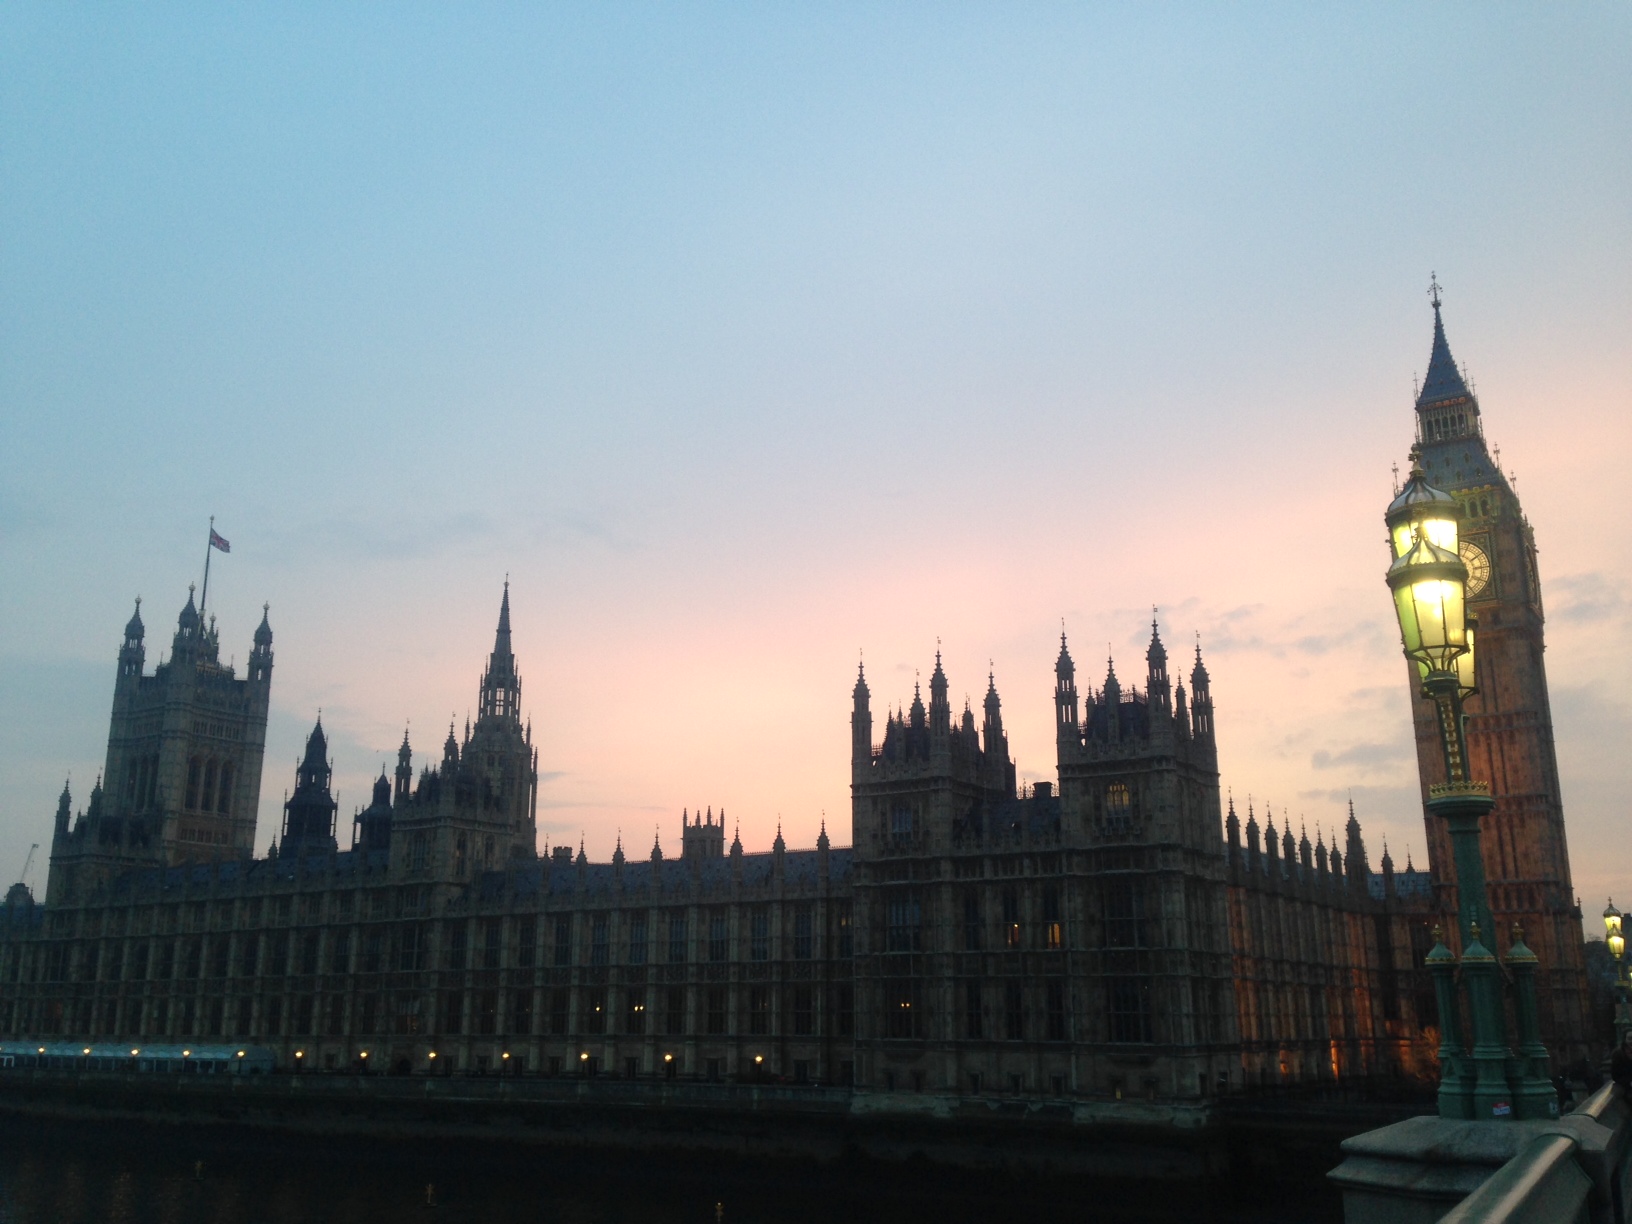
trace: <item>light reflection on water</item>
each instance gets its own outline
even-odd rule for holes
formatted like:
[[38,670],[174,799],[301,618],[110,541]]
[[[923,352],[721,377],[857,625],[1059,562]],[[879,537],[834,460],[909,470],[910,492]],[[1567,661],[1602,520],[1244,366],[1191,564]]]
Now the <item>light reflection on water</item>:
[[[125,1125],[39,1124],[0,1115],[0,1224],[466,1224],[534,1224],[713,1224],[718,1201],[726,1224],[994,1224],[1014,1219],[1031,1224],[1164,1224],[1168,1221],[1301,1221],[1325,1217],[1323,1209],[1230,1207],[1169,1187],[1048,1183],[917,1165],[820,1167],[796,1162],[747,1161],[706,1153],[649,1155],[428,1140],[386,1143],[345,1138],[295,1138],[254,1131],[211,1131],[135,1122]],[[434,1186],[435,1207],[425,1205],[427,1182]]]

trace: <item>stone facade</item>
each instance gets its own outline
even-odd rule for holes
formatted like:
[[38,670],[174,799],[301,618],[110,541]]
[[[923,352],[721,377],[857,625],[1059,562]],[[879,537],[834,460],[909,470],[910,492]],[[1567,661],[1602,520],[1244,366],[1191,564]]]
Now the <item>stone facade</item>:
[[[853,690],[852,848],[817,847],[749,854],[713,812],[683,813],[680,853],[591,864],[581,850],[536,854],[537,755],[522,716],[506,594],[478,697],[479,718],[416,775],[406,736],[392,777],[381,774],[345,848],[336,840],[326,733],[314,726],[271,853],[261,860],[219,842],[175,863],[153,842],[119,863],[88,857],[99,828],[122,813],[101,787],[71,827],[64,796],[46,906],[16,888],[0,912],[0,1037],[123,1038],[134,1043],[227,1037],[269,1045],[287,1067],[729,1078],[777,1077],[892,1092],[1202,1099],[1240,1086],[1428,1073],[1431,1018],[1420,1015],[1416,940],[1429,893],[1424,873],[1370,874],[1353,821],[1348,858],[1259,852],[1255,815],[1242,848],[1232,807],[1223,838],[1210,683],[1198,649],[1189,691],[1168,681],[1165,649],[1153,625],[1144,692],[1115,678],[1079,696],[1064,639],[1056,670],[1059,784],[1017,789],[994,678],[989,677],[980,730],[967,707],[954,724],[938,658],[928,702],[889,718],[876,744],[865,677]],[[131,681],[121,658],[112,739],[125,735],[121,701]],[[270,667],[270,631],[264,624],[256,658]]]

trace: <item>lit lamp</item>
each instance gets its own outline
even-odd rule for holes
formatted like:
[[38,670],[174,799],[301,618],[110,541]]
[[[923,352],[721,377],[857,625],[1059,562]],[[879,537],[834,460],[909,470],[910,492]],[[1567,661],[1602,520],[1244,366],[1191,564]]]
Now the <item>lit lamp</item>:
[[1615,1024],[1616,1046],[1620,1046],[1628,1029],[1632,1027],[1632,1009],[1628,1003],[1628,994],[1623,959],[1625,952],[1625,941],[1622,924],[1623,916],[1614,906],[1611,898],[1603,916],[1606,928],[1606,943],[1615,963]]
[[[1394,602],[1403,648],[1425,697],[1433,703],[1447,780],[1430,786],[1426,808],[1429,816],[1445,820],[1451,837],[1457,880],[1460,959],[1438,942],[1427,960],[1434,978],[1441,1022],[1439,1111],[1444,1117],[1476,1119],[1556,1116],[1557,1102],[1549,1081],[1548,1053],[1539,1040],[1533,994],[1535,958],[1516,929],[1507,959],[1513,976],[1520,1054],[1516,1060],[1507,1046],[1503,975],[1494,952],[1480,941],[1483,932],[1495,943],[1496,927],[1488,906],[1480,839],[1480,820],[1496,806],[1487,784],[1469,779],[1463,702],[1477,691],[1473,620],[1466,612],[1467,569],[1459,552],[1460,505],[1451,495],[1430,485],[1415,463],[1407,482],[1385,513],[1392,559],[1386,577]],[[1457,968],[1466,992],[1472,1032],[1472,1047],[1462,1045]]]

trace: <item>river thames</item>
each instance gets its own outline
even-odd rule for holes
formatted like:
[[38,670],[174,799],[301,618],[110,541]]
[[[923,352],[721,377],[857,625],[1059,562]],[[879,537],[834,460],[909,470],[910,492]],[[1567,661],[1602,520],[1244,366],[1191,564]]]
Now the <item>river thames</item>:
[[1019,1220],[1032,1224],[1139,1224],[1197,1220],[1286,1222],[1336,1219],[1336,1201],[1312,1181],[1301,1188],[1236,1185],[1198,1191],[1171,1186],[1042,1181],[910,1164],[900,1167],[866,1163],[838,1166],[741,1160],[707,1154],[606,1154],[525,1146],[303,1139],[243,1129],[211,1130],[134,1123],[127,1127],[26,1122],[0,1116],[0,1224],[378,1224],[401,1221],[592,1224],[898,1224],[920,1221],[950,1224]]

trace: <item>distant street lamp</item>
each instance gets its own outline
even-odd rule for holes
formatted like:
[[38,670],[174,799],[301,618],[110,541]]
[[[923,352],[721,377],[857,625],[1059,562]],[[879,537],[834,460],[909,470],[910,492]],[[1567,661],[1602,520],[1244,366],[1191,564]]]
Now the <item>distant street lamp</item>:
[[1624,963],[1625,943],[1622,926],[1623,915],[1616,909],[1611,898],[1603,915],[1606,928],[1606,942],[1615,963],[1615,1012],[1614,1019],[1616,1048],[1622,1044],[1626,1031],[1632,1027],[1632,1009],[1629,1005]]
[[[1519,1057],[1514,1059],[1505,1039],[1504,972],[1494,953],[1481,942],[1482,933],[1496,943],[1497,930],[1488,905],[1479,831],[1481,819],[1495,807],[1488,784],[1469,778],[1463,702],[1477,691],[1473,620],[1466,611],[1467,570],[1459,550],[1460,504],[1447,493],[1430,485],[1415,464],[1407,482],[1385,512],[1392,560],[1385,578],[1393,596],[1404,652],[1415,668],[1423,695],[1433,703],[1447,781],[1430,786],[1426,807],[1430,816],[1445,820],[1451,836],[1457,883],[1460,959],[1439,941],[1427,959],[1435,981],[1441,1028],[1439,1113],[1452,1118],[1541,1117],[1556,1115],[1557,1101],[1548,1076],[1548,1053],[1539,1040],[1534,993],[1535,958],[1515,926],[1507,959],[1518,1023]],[[1471,1014],[1472,1046],[1463,1047],[1456,973],[1459,964]]]

